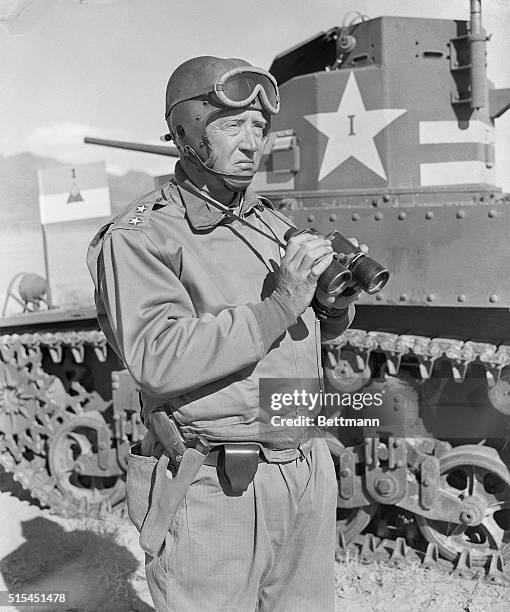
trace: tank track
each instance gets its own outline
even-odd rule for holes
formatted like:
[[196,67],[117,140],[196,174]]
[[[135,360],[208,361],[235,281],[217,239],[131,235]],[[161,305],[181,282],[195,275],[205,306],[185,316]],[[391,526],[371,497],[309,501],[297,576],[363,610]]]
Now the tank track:
[[103,332],[96,330],[88,330],[86,331],[51,332],[16,334],[9,334],[0,336],[0,354],[3,361],[8,361],[17,347],[22,346],[28,354],[32,351],[40,351],[41,347],[47,347],[53,362],[58,363],[62,360],[62,352],[65,347],[70,349],[74,358],[77,363],[84,363],[84,352],[87,345],[92,347],[99,361],[104,362],[107,356],[107,342]]
[[3,453],[0,457],[0,464],[5,471],[11,474],[13,480],[19,484],[35,500],[44,508],[49,508],[51,513],[66,517],[78,518],[84,516],[95,516],[101,518],[113,512],[122,517],[126,510],[124,504],[120,503],[112,508],[109,500],[105,500],[100,507],[90,507],[85,496],[81,503],[77,502],[72,495],[63,493],[57,488],[55,479],[49,475],[46,466],[46,462],[42,457],[38,457],[34,460],[29,461],[23,458],[18,462],[14,461],[10,453]]
[[[42,504],[61,514],[74,515],[109,512],[112,507],[108,499],[91,506],[84,497],[79,502],[71,495],[59,489],[55,477],[49,472],[46,452],[57,427],[68,416],[82,415],[92,411],[101,413],[110,406],[94,392],[88,393],[77,383],[72,383],[72,395],[61,389],[54,389],[56,377],[48,375],[42,368],[42,350],[47,349],[52,361],[58,364],[62,359],[64,349],[68,349],[77,365],[84,362],[86,346],[92,348],[99,362],[106,362],[108,347],[102,331],[54,332],[0,336],[0,367],[4,367],[4,374],[0,378],[0,418],[9,419],[15,415],[25,422],[31,413],[40,415],[25,431],[0,428],[0,464]],[[376,353],[384,355],[387,372],[396,376],[404,358],[411,357],[416,362],[422,379],[430,378],[436,360],[447,360],[451,366],[452,380],[462,383],[471,364],[478,363],[484,366],[489,386],[496,390],[495,399],[501,402],[503,412],[506,408],[507,389],[498,390],[503,369],[510,365],[510,346],[446,338],[433,338],[417,335],[349,329],[337,340],[328,342],[325,346],[331,366],[344,347],[355,353],[357,373],[366,374],[371,354]],[[382,550],[372,534],[368,534],[369,544],[360,547],[360,555],[381,557]],[[426,561],[440,559],[434,544],[429,544]],[[491,567],[503,570],[501,558],[495,553]],[[339,531],[339,551],[351,545]],[[471,564],[469,555],[455,564]],[[402,551],[402,542],[397,538],[395,546]],[[367,524],[358,527],[360,533]]]
[[[441,376],[448,376],[451,383],[464,383],[471,365],[477,364],[484,369],[488,390],[488,397],[493,408],[506,415],[510,415],[510,393],[505,370],[510,364],[510,345],[407,334],[403,335],[387,332],[349,329],[339,338],[326,344],[326,375],[336,389],[353,392],[373,382],[371,368],[377,363],[376,368],[385,373],[383,379],[394,385],[409,376],[409,368],[418,374],[415,380],[419,383],[431,378],[437,362],[441,361]],[[505,526],[505,539],[496,546],[498,550],[481,550],[466,543],[466,548],[454,556],[453,551],[439,550],[435,534],[426,534],[421,527],[426,521],[418,515],[412,514],[412,528],[418,533],[418,526],[428,543],[427,553],[416,551],[412,555],[427,565],[446,564],[458,574],[474,575],[479,566],[485,567],[488,581],[504,580],[504,560],[508,561],[508,545],[503,543],[507,538],[510,525]],[[374,534],[359,535],[371,522],[377,507],[377,501],[375,505],[359,507],[358,515],[346,509],[348,519],[339,520],[337,530],[339,555],[344,555],[350,546],[354,546],[360,559],[408,562],[407,552],[412,550],[406,542],[414,542],[404,530],[405,538],[399,537],[391,543],[391,537],[376,538]],[[407,409],[404,430],[412,439],[406,438],[418,449],[420,443],[429,448],[425,452],[438,457],[444,454],[452,457],[452,446],[446,441],[430,437],[421,420],[419,402],[405,401],[405,382],[403,391],[397,388],[393,396],[396,403]],[[487,465],[494,465],[492,474],[505,474],[506,487],[501,508],[510,508],[510,490],[507,465],[482,439],[478,444],[483,446],[461,445],[455,448],[464,451],[464,457],[470,457],[466,462],[473,470],[486,474]],[[340,458],[342,451],[339,447],[332,453]],[[444,366],[447,361],[452,373],[445,373]],[[382,531],[386,536],[390,531],[385,527]],[[338,377],[334,374],[339,367],[341,371]],[[371,360],[371,355],[377,355],[377,361]],[[344,370],[346,356],[350,357]],[[510,438],[507,431],[505,445]],[[449,560],[442,558],[449,552]],[[481,458],[476,454],[480,448]]]
[[432,338],[424,336],[407,334],[402,335],[386,332],[349,329],[338,339],[327,343],[328,347],[340,349],[347,346],[353,349],[359,361],[359,370],[366,368],[371,354],[376,351],[383,353],[386,359],[387,370],[390,375],[396,375],[405,356],[410,356],[416,359],[422,379],[430,378],[435,362],[440,359],[448,360],[452,369],[452,377],[456,383],[464,381],[469,366],[475,362],[484,365],[489,384],[496,384],[500,379],[501,371],[510,364],[510,344],[502,344],[498,345],[490,343],[444,338]]
[[469,551],[462,552],[454,562],[441,558],[437,545],[429,542],[425,552],[410,546],[404,537],[399,536],[393,540],[378,537],[371,533],[359,535],[348,545],[340,532],[335,554],[336,561],[342,561],[354,559],[363,564],[368,564],[380,562],[399,567],[405,567],[415,564],[425,569],[432,569],[461,578],[472,579],[483,577],[484,581],[491,584],[506,585],[510,584],[510,577],[501,555],[497,552],[493,553],[483,567],[477,567],[473,562]]
[[43,370],[43,348],[47,349],[52,362],[57,364],[62,362],[64,349],[68,348],[75,364],[83,364],[85,357],[85,347],[91,346],[99,362],[107,361],[107,341],[101,331],[55,332],[2,335],[0,341],[0,465],[35,499],[44,507],[49,507],[52,512],[65,516],[96,515],[101,516],[112,510],[111,501],[107,497],[98,503],[93,503],[85,496],[78,498],[58,485],[58,480],[49,467],[48,455],[53,439],[65,424],[83,415],[101,415],[111,406],[111,402],[104,401],[97,392],[87,392],[77,380],[70,381],[67,391],[58,377],[49,374]]

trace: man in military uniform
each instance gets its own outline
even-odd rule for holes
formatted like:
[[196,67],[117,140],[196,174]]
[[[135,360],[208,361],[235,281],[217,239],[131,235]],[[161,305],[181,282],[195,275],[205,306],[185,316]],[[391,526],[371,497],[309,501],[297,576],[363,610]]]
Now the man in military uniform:
[[[98,233],[90,246],[88,264],[95,283],[98,319],[109,341],[141,389],[142,416],[150,431],[130,455],[127,487],[130,516],[141,532],[147,553],[146,574],[157,611],[334,611],[333,579],[337,480],[326,444],[313,427],[297,425],[278,427],[271,424],[272,409],[259,401],[259,380],[270,378],[305,380],[320,378],[320,339],[339,336],[351,322],[357,293],[331,301],[316,291],[318,279],[333,259],[329,240],[306,232],[284,240],[292,223],[249,188],[280,101],[276,81],[269,73],[242,60],[198,56],[176,68],[167,86],[165,119],[180,155],[172,181],[140,199]],[[200,443],[201,459],[191,478],[180,454],[167,467],[162,461],[170,442],[154,419],[156,415],[176,424],[188,448]],[[175,501],[163,502],[159,491],[181,477],[187,480],[185,495],[173,514],[166,511]],[[288,414],[314,416],[307,406],[286,408]],[[313,299],[321,301],[319,321],[310,305]],[[159,520],[163,526],[162,542],[153,537]]]

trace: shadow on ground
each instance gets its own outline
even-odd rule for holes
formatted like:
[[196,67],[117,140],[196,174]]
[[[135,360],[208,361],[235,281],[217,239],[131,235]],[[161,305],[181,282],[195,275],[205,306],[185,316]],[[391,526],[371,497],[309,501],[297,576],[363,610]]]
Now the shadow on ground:
[[65,531],[59,524],[44,517],[38,517],[21,523],[23,537],[27,541],[0,561],[0,569],[9,592],[51,591],[68,593],[68,603],[61,607],[23,607],[19,610],[65,610],[80,612],[151,612],[152,608],[139,598],[129,582],[138,568],[138,562],[131,552],[116,542],[116,533],[100,532],[101,528],[96,525],[92,528],[83,521],[74,531]]

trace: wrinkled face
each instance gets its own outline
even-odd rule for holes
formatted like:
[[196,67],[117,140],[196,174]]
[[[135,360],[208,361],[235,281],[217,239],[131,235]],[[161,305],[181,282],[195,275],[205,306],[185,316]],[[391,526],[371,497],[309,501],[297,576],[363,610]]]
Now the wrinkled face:
[[233,175],[252,175],[256,172],[261,159],[266,138],[263,134],[268,123],[260,110],[249,109],[225,110],[218,114],[206,127],[206,135],[216,154],[216,159],[213,167],[215,171]]

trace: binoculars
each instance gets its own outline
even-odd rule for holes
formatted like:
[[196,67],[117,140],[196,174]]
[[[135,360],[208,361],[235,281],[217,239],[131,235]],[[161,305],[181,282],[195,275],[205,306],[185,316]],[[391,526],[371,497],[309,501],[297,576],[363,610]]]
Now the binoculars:
[[[329,296],[337,296],[346,290],[348,286],[359,285],[367,294],[374,294],[380,291],[388,282],[390,274],[388,270],[375,260],[364,253],[360,248],[355,246],[338,231],[334,231],[324,237],[331,241],[334,252],[333,261],[318,279],[318,287]],[[284,239],[288,241],[292,236],[306,232],[320,236],[324,236],[313,228],[305,230],[299,230],[292,228],[285,233]]]

